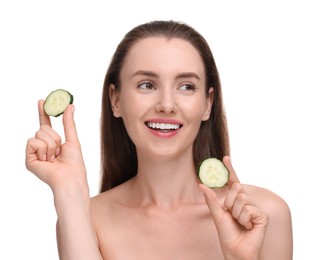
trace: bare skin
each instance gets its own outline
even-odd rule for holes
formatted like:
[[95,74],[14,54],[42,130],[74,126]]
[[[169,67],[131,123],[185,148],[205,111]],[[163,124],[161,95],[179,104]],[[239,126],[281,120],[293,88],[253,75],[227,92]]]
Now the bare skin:
[[[265,218],[261,221],[261,225],[267,225],[264,242],[258,244],[262,247],[256,259],[292,259],[292,232],[290,212],[288,207],[284,201],[272,192],[261,188],[247,185],[239,185],[237,179],[224,189],[216,190],[216,197],[212,191],[199,184],[197,178],[181,179],[181,185],[158,185],[166,180],[174,180],[170,178],[156,179],[154,190],[151,183],[140,183],[137,177],[111,190],[98,195],[90,200],[81,151],[77,137],[72,112],[72,105],[65,111],[63,121],[66,138],[59,151],[54,143],[59,142],[60,138],[51,127],[50,120],[44,113],[42,109],[43,101],[39,101],[40,129],[36,134],[37,138],[32,138],[28,140],[26,164],[28,168],[51,187],[54,193],[55,205],[58,216],[58,245],[61,259],[116,259],[205,259],[252,259],[230,255],[231,246],[237,245],[241,248],[241,242],[232,244],[226,248],[219,238],[223,215],[223,211],[219,208],[231,208],[232,200],[228,198],[229,191],[240,190],[232,194],[248,194],[244,200],[256,206],[265,213]],[[225,213],[228,220],[233,222],[241,233],[250,232],[238,223],[229,210]],[[231,177],[235,174],[226,157],[223,161],[231,171]],[[66,154],[75,154],[76,156],[66,158]],[[158,167],[164,169],[165,162]],[[58,167],[64,167],[60,172]],[[227,257],[223,256],[225,250]],[[246,254],[242,249],[241,254]],[[238,200],[234,200],[238,205]]]
[[91,222],[89,190],[86,175],[86,171],[73,117],[74,109],[73,105],[68,106],[65,111],[63,117],[63,122],[65,137],[64,143],[56,131],[52,128],[50,118],[45,113],[43,109],[44,100],[39,100],[38,105],[40,128],[36,133],[34,138],[30,138],[27,143],[26,150],[26,167],[51,188],[54,196],[54,202],[58,218],[58,243],[60,259],[102,259],[97,244],[93,228]]
[[[170,205],[167,200],[165,205],[153,200],[153,196],[145,198],[143,193],[138,192],[138,176],[124,184],[110,191],[104,193],[92,199],[92,216],[100,247],[104,259],[217,259],[292,259],[292,244],[290,214],[289,209],[284,201],[273,193],[265,189],[248,185],[241,185],[236,182],[230,190],[230,194],[242,194],[246,197],[238,202],[237,196],[233,196],[236,201],[232,204],[246,203],[259,206],[259,210],[264,212],[264,218],[257,224],[253,223],[249,231],[232,217],[230,209],[219,213],[218,207],[228,208],[231,203],[228,198],[229,188],[220,189],[216,190],[216,198],[212,198],[212,191],[204,187],[198,188],[197,179],[191,189],[195,195],[177,201]],[[220,237],[221,247],[218,243],[218,237],[221,229],[227,228],[230,236],[233,232],[226,221],[231,222],[238,229],[237,237],[232,237],[234,243],[225,246],[226,236]],[[253,231],[257,240],[265,239],[257,233],[263,233],[267,228],[265,243],[252,241]],[[248,250],[253,251],[252,245],[259,245],[259,256],[253,257],[251,252],[248,256]],[[231,255],[227,253],[225,258],[222,247],[229,253],[232,249],[235,253],[240,251],[239,255]],[[208,192],[208,207],[201,191]],[[213,220],[212,213],[219,226],[217,231]],[[220,215],[224,213],[228,216],[226,220]],[[228,249],[224,246],[231,247],[238,247]],[[267,222],[267,215],[271,221]],[[224,230],[223,235],[228,233]],[[213,212],[209,212],[210,207]],[[285,227],[281,223],[286,223]]]
[[[213,91],[210,87],[209,95],[205,95],[205,78],[203,64],[200,57],[192,45],[182,40],[173,39],[169,41],[162,38],[150,38],[138,42],[130,51],[127,58],[130,62],[123,66],[121,74],[123,89],[116,93],[114,85],[109,86],[111,103],[114,115],[123,118],[127,131],[136,146],[138,158],[138,171],[136,176],[123,184],[90,199],[85,167],[73,116],[74,106],[68,106],[63,115],[63,122],[65,137],[63,142],[51,125],[50,119],[44,112],[42,99],[38,103],[40,126],[34,137],[28,140],[26,148],[26,167],[39,178],[50,186],[53,192],[56,211],[58,216],[57,235],[60,260],[170,259],[201,259],[252,260],[257,259],[272,260],[292,260],[292,231],[290,211],[286,203],[279,197],[268,190],[253,186],[240,184],[229,157],[224,157],[223,161],[230,173],[230,179],[228,185],[222,189],[212,190],[199,183],[193,161],[193,143],[201,122],[209,119],[212,102]],[[182,126],[173,131],[157,131],[148,126],[147,122],[156,123],[164,120],[170,125],[178,125]]]

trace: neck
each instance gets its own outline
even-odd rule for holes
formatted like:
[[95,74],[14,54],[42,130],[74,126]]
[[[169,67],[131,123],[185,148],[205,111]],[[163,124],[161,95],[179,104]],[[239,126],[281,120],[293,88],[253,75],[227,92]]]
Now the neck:
[[134,186],[135,194],[141,204],[146,205],[155,205],[161,207],[172,207],[177,206],[182,203],[191,203],[200,202],[203,197],[198,188],[198,181],[193,161],[192,155],[190,156],[184,156],[167,159],[160,158],[160,159],[140,156],[138,163],[139,167],[138,172],[134,180]]

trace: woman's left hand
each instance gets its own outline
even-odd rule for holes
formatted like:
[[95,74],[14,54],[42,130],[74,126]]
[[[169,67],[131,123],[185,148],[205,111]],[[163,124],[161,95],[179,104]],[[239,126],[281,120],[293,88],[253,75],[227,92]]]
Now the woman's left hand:
[[217,229],[222,251],[226,259],[246,259],[250,260],[259,258],[269,220],[267,215],[263,210],[259,208],[248,194],[240,183],[234,170],[230,162],[230,158],[226,155],[223,159],[224,164],[230,172],[229,182],[227,187],[223,188],[218,192],[224,192],[224,201],[220,202],[217,198],[215,191],[200,183],[200,187],[203,193]]

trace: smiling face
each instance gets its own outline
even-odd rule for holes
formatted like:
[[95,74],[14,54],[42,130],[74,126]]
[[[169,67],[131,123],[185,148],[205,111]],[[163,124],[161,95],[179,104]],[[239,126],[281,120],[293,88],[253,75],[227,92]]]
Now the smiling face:
[[120,89],[116,91],[114,85],[110,85],[110,95],[113,112],[116,117],[122,117],[128,133],[135,145],[138,153],[145,153],[149,155],[166,156],[176,156],[181,153],[188,152],[192,157],[192,147],[202,121],[209,118],[212,102],[212,88],[206,96],[204,65],[200,56],[193,46],[189,42],[179,39],[171,39],[151,37],[138,41],[130,50],[127,55],[120,74]]

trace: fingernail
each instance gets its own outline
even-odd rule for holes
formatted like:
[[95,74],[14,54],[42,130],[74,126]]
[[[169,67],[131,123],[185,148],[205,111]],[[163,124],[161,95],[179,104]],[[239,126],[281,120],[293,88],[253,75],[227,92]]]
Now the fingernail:
[[60,153],[60,148],[59,146],[56,150],[55,155],[56,156],[58,156]]
[[75,110],[75,106],[73,104],[72,106],[72,116],[74,114]]
[[46,161],[47,157],[45,153],[42,158],[43,161]]

